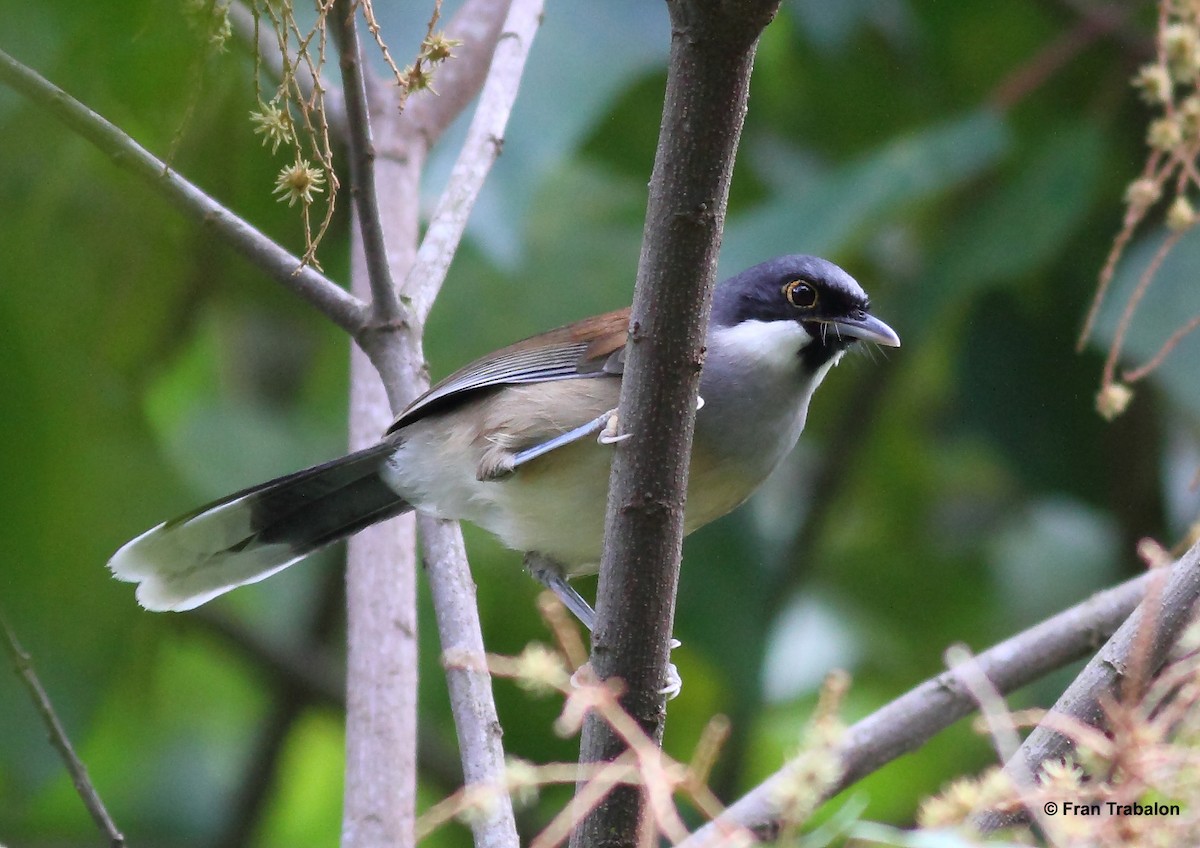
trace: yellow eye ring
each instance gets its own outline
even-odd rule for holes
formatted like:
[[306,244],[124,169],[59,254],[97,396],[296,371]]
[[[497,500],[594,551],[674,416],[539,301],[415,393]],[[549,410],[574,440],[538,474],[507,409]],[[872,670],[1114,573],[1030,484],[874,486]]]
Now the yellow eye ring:
[[813,309],[818,301],[818,293],[814,286],[802,279],[797,279],[789,282],[784,285],[782,292],[789,303],[796,308],[808,310]]

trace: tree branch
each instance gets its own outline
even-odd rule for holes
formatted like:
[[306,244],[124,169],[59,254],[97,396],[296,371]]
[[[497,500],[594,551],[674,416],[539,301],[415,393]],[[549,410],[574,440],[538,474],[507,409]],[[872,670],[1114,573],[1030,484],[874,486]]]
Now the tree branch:
[[374,321],[380,324],[391,324],[402,318],[404,311],[391,273],[376,192],[374,162],[376,154],[367,99],[366,80],[356,22],[356,6],[348,0],[337,0],[331,16],[339,49],[347,119],[350,180],[350,191],[356,205],[372,298],[371,308]]
[[[1055,717],[1065,717],[1079,723],[1099,727],[1105,724],[1105,704],[1117,703],[1123,696],[1134,701],[1141,696],[1137,691],[1121,691],[1124,684],[1140,690],[1161,669],[1179,636],[1190,621],[1200,590],[1200,543],[1196,543],[1169,572],[1160,568],[1143,578],[1150,588],[1144,600],[1105,644],[1058,699],[1047,718],[1029,735],[1004,768],[1011,773],[1036,774],[1044,761],[1061,759],[1071,754],[1076,746],[1071,738],[1054,729]],[[997,829],[1016,821],[1019,817],[992,812],[981,816],[978,825],[982,833]]]
[[[347,577],[349,607],[348,662],[347,777],[343,847],[411,844],[415,785],[404,771],[414,738],[416,675],[415,565],[411,536],[415,522],[410,515],[365,530],[350,541]],[[370,328],[356,337],[360,346],[351,350],[351,447],[361,447],[376,440],[391,418],[428,384],[421,344],[421,320]],[[438,134],[420,127],[420,100],[411,100],[403,115],[397,116],[394,102],[372,98],[370,105],[382,155],[376,160],[375,181],[388,190],[379,194],[379,213],[392,248],[387,255],[393,279],[406,279],[415,260],[419,232],[418,203],[420,175],[430,140]],[[454,716],[460,727],[472,727],[484,738],[499,725],[489,686],[473,692],[470,711]],[[429,566],[436,579],[470,581],[465,559],[451,555]],[[459,75],[457,83],[442,77],[444,94],[465,106],[483,76]],[[456,612],[460,639],[482,642],[477,610],[471,605],[460,605]],[[497,844],[517,844],[510,810],[490,822],[487,829]],[[365,295],[369,290],[363,249],[357,243],[352,251],[352,290]],[[502,756],[488,761],[485,772],[494,774],[503,768]],[[482,15],[494,6],[468,1],[460,16],[470,7]],[[430,302],[441,278],[424,283]],[[486,58],[494,45],[476,43]],[[449,613],[438,607],[439,619]],[[477,766],[464,763],[465,772]]]
[[[592,665],[601,678],[620,677],[628,687],[621,703],[652,738],[660,740],[666,713],[663,695],[683,533],[683,513],[700,367],[734,158],[746,110],[750,73],[759,35],[777,10],[778,0],[731,4],[700,0],[669,1],[672,36],[662,124],[651,183],[619,407],[621,429],[634,438],[615,446],[597,601],[598,616],[592,644]],[[572,847],[636,844],[642,811],[641,794],[626,787],[610,795],[572,834]],[[591,715],[583,731],[580,762],[612,761],[625,746],[604,722]]]
[[363,303],[310,266],[301,266],[301,260],[211,198],[105,119],[0,49],[0,80],[55,115],[74,131],[97,147],[115,162],[148,183],[186,215],[214,229],[234,248],[263,272],[307,301],[340,327],[353,335],[359,332],[367,318],[367,308]]
[[[506,767],[501,728],[496,716],[490,677],[478,620],[475,586],[469,570],[460,527],[457,522],[443,521],[422,515],[418,519],[443,655],[478,660],[446,664],[447,683],[459,743],[464,783],[505,788]],[[506,792],[500,791],[491,805],[469,820],[476,848],[517,848],[520,844],[512,803]]]
[[60,756],[71,778],[77,793],[100,831],[104,834],[113,848],[122,848],[125,844],[125,838],[115,824],[89,777],[86,767],[77,755],[48,695],[36,673],[29,655],[21,646],[5,615],[0,610],[0,628],[4,633],[6,650],[10,657],[16,672],[23,682],[48,732],[49,740]]
[[513,0],[498,37],[489,71],[465,141],[450,175],[449,182],[436,207],[419,250],[416,262],[408,275],[404,288],[419,322],[425,321],[463,235],[469,215],[488,175],[502,148],[506,125],[516,98],[527,57],[542,16],[544,0]]
[[[1017,690],[1039,678],[1093,652],[1134,611],[1157,575],[1151,572],[1104,591],[979,654],[974,660],[978,672],[986,675],[999,693],[1006,694]],[[976,710],[974,698],[952,670],[928,680],[850,727],[841,746],[842,778],[826,793],[829,798],[904,754],[914,752],[937,733]],[[779,825],[778,788],[791,778],[788,764],[730,806],[722,817],[698,830],[685,844],[689,848],[713,844],[722,836],[723,824],[747,828],[768,836]],[[1190,562],[1181,562],[1172,568],[1173,578],[1195,566]]]

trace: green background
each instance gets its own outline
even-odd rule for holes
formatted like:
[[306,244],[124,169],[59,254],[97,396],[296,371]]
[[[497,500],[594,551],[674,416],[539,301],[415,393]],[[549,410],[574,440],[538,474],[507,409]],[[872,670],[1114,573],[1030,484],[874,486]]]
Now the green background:
[[[1117,308],[1159,236],[1150,230],[1128,253],[1094,347],[1076,356],[1075,338],[1121,216],[1123,187],[1141,171],[1147,111],[1127,82],[1152,46],[1152,9],[1039,75],[1037,61],[1082,25],[1068,3],[910,0],[787,0],[760,44],[722,254],[722,274],[785,251],[822,253],[859,278],[905,347],[849,357],[818,394],[801,447],[751,504],[687,540],[676,628],[684,694],[670,705],[666,748],[684,758],[713,712],[731,716],[735,732],[713,779],[720,796],[732,800],[792,753],[824,672],[843,666],[855,677],[843,715],[859,718],[940,669],[943,648],[959,640],[979,650],[1139,569],[1132,546],[1146,534],[1170,544],[1196,519],[1200,340],[1190,338],[1111,426],[1093,414],[1093,397]],[[257,639],[291,652],[336,683],[341,663],[340,547],[190,615],[146,614],[103,566],[116,546],[162,519],[231,490],[338,455],[345,443],[348,343],[341,333],[36,107],[0,88],[0,598],[120,826],[135,844],[333,845],[340,829],[342,729],[338,705],[287,687],[246,643]],[[550,1],[502,155],[429,323],[426,348],[434,377],[513,339],[629,302],[660,112],[668,29],[661,3]],[[281,160],[262,148],[246,116],[255,103],[251,61],[237,49],[210,57],[170,1],[0,3],[0,45],[164,156],[181,133],[174,164],[207,191],[294,250],[303,244],[295,212],[270,197]],[[96,836],[14,675],[0,674],[0,843],[18,846],[96,844]],[[909,824],[919,797],[993,760],[987,743],[961,724],[852,789],[872,819]],[[488,648],[506,654],[547,637],[517,555],[467,527]],[[1127,344],[1134,365],[1200,308],[1200,238],[1185,238],[1147,298]],[[453,789],[456,755],[432,619],[422,586],[423,805]],[[550,730],[559,705],[498,681],[495,688],[509,753],[538,762],[575,759],[578,744]],[[395,56],[410,56],[427,9],[379,5]],[[346,194],[321,260],[334,279],[346,280]],[[1071,676],[1066,671],[1013,698],[1015,704],[1048,703]],[[448,171],[460,125],[431,165],[426,205]],[[549,790],[525,823],[546,821],[566,795]],[[466,845],[466,829],[451,825],[429,844]],[[1035,84],[1013,97],[1013,82],[1032,72]]]

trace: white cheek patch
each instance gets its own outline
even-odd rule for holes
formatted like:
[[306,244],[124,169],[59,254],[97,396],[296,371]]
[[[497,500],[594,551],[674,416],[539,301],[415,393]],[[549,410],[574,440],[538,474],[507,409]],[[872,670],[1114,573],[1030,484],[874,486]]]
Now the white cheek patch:
[[784,320],[772,321],[749,320],[732,327],[721,328],[714,333],[714,340],[730,358],[754,363],[761,368],[789,370],[797,368],[799,352],[814,340],[811,334],[797,322]]

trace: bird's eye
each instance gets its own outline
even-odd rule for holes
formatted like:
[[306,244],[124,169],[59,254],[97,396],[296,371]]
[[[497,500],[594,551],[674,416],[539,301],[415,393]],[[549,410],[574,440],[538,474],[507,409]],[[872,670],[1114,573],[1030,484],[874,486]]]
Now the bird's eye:
[[816,289],[810,284],[802,280],[794,280],[787,283],[783,288],[783,294],[792,306],[802,309],[812,309],[817,304],[818,296]]

